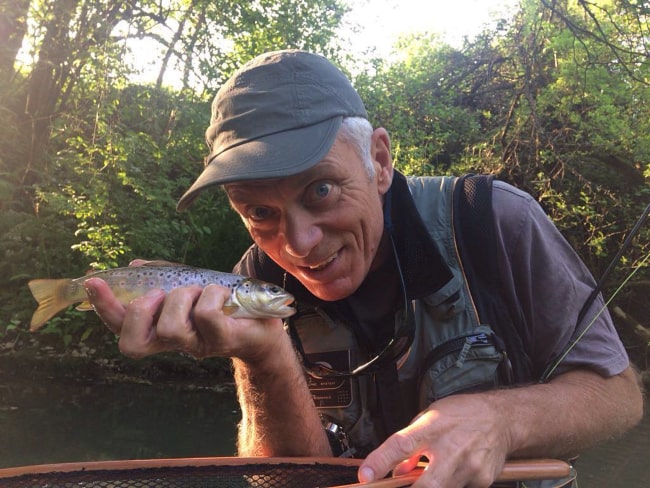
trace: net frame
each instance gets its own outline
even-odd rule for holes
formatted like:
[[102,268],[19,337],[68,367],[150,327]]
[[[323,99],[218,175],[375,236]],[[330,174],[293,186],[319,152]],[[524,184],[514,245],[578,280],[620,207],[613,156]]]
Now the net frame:
[[[347,488],[359,486],[357,480],[357,471],[363,460],[359,459],[324,457],[205,457],[201,458],[183,458],[103,461],[35,465],[0,469],[0,486],[10,488],[144,488],[151,487],[170,488]],[[550,487],[568,487],[577,475],[570,463],[553,459],[536,459],[532,460],[511,460],[507,462],[493,487],[521,487],[521,480],[549,480],[554,482],[543,485]],[[415,472],[402,478],[412,477],[409,483],[390,486],[410,486],[426,467],[426,463],[420,463]]]

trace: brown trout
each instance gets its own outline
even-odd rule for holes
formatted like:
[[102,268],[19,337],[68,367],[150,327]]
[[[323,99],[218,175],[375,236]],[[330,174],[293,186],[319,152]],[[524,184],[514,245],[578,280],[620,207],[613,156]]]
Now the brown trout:
[[149,290],[158,289],[168,292],[175,288],[195,285],[204,287],[210,284],[217,284],[231,289],[231,296],[222,309],[228,315],[239,318],[284,318],[295,314],[295,309],[289,306],[294,300],[293,296],[277,285],[240,275],[162,262],[153,261],[141,266],[124,267],[95,272],[76,279],[34,279],[27,284],[39,305],[31,318],[30,330],[34,332],[60,311],[73,304],[81,302],[77,309],[86,311],[92,309],[84,287],[84,281],[94,277],[103,279],[109,286],[119,301],[125,305],[135,298],[146,294]]

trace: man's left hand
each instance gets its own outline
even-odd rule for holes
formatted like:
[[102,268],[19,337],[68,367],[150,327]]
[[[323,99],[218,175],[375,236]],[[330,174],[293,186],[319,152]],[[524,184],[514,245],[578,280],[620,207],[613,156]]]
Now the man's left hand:
[[430,463],[413,487],[489,487],[500,473],[503,468],[508,450],[507,426],[508,418],[496,409],[493,401],[484,401],[481,394],[450,396],[436,402],[423,412],[407,427],[391,436],[365,459],[359,471],[361,481],[379,480],[393,470],[393,475],[405,474],[414,468],[422,457],[426,457]]

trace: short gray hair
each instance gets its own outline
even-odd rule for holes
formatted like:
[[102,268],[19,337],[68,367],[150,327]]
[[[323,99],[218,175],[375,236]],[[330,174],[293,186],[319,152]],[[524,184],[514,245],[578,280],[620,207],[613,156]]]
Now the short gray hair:
[[345,117],[339,130],[339,136],[346,142],[352,145],[361,158],[363,163],[370,178],[374,177],[375,171],[371,154],[371,141],[373,132],[373,128],[369,121],[362,117]]

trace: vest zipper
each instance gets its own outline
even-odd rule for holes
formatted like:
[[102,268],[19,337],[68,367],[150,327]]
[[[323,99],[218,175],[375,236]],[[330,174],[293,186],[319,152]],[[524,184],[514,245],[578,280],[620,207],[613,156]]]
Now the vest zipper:
[[459,351],[458,357],[454,366],[461,368],[472,347],[478,347],[491,345],[491,341],[486,333],[478,333],[451,339],[438,346],[431,351],[426,362],[429,366],[433,364],[443,357]]

